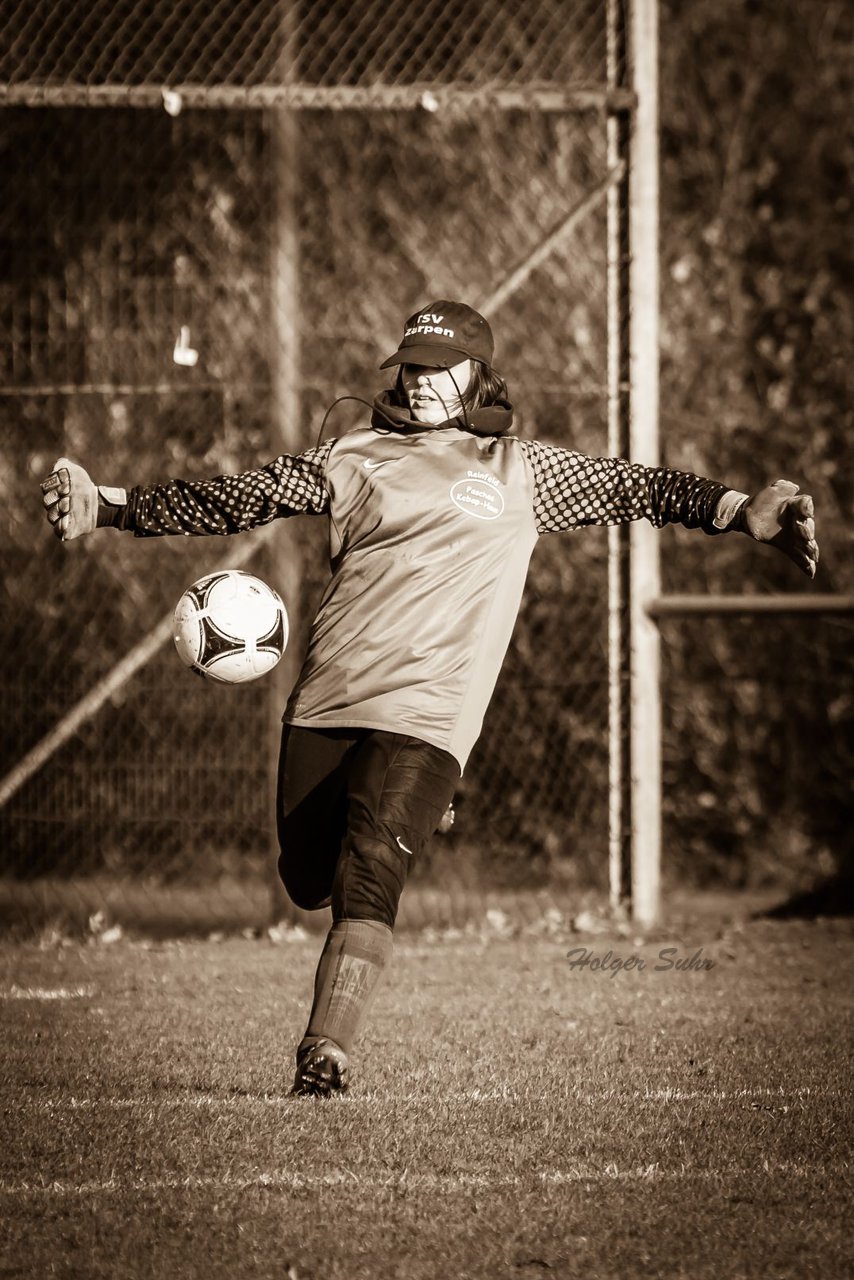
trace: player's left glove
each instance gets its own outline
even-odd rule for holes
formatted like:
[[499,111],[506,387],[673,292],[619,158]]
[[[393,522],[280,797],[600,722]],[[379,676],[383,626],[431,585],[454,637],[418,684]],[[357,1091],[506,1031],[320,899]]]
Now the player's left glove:
[[62,456],[57,461],[52,472],[41,484],[44,505],[47,517],[57,537],[65,541],[93,532],[95,528],[112,523],[112,514],[126,503],[127,496],[124,490],[95,485],[83,467]]
[[810,577],[814,579],[819,558],[819,548],[815,536],[814,503],[811,495],[798,493],[798,485],[782,479],[767,486],[749,498],[739,513],[739,525],[756,540],[769,543],[784,553]]

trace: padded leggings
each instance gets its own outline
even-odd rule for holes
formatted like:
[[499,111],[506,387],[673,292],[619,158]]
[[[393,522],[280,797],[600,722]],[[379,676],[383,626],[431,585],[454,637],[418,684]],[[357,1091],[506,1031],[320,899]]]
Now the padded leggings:
[[279,762],[277,817],[280,851],[278,871],[291,900],[304,910],[332,905],[333,919],[368,919],[394,927],[400,897],[411,861],[422,853],[450,803],[461,772],[457,761],[447,752],[408,735],[368,729],[314,729],[284,725]]

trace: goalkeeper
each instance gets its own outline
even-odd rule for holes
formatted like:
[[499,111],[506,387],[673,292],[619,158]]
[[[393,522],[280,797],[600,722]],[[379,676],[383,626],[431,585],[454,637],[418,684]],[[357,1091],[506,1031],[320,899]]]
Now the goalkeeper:
[[462,302],[431,302],[407,321],[398,350],[380,367],[396,369],[393,388],[377,396],[365,425],[296,456],[280,456],[259,469],[197,481],[180,480],[127,490],[97,487],[80,465],[61,457],[42,487],[47,516],[57,536],[67,541],[107,525],[139,536],[233,534],[300,513],[329,517],[331,575],[314,621],[302,670],[284,711],[277,807],[280,876],[292,900],[303,909],[332,908],[332,924],[318,963],[311,1013],[296,1055],[295,1093],[325,1096],[347,1089],[348,1056],[377,980],[390,958],[396,915],[410,860],[418,856],[442,821],[483,720],[515,624],[533,547],[540,535],[646,519],[658,528],[673,522],[714,535],[735,530],[778,548],[812,579],[818,560],[812,499],[783,479],[748,496],[707,478],[613,458],[596,458],[512,435],[513,412],[504,383],[492,366],[493,336],[485,319]]

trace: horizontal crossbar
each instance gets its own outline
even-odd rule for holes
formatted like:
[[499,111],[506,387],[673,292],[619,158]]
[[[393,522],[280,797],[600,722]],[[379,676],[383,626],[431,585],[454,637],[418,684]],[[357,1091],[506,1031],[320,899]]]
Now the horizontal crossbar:
[[247,86],[185,84],[97,85],[23,82],[18,84],[0,83],[0,106],[55,107],[115,107],[164,108],[164,95],[168,95],[173,109],[250,109],[347,110],[422,109],[430,111],[481,109],[557,112],[603,109],[614,113],[631,111],[636,103],[633,92],[600,84],[557,85],[553,84],[505,85],[435,84],[312,85],[303,83]]
[[736,595],[694,594],[674,594],[649,601],[645,610],[653,619],[691,615],[821,614],[854,614],[854,597],[840,594],[803,594]]

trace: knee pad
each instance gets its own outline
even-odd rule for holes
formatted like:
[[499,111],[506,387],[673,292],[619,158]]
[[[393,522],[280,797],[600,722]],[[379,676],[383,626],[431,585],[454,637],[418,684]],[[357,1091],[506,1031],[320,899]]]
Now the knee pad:
[[399,901],[406,879],[411,852],[402,839],[392,835],[371,834],[352,837],[339,860],[332,896],[333,919],[349,918],[371,920],[394,927]]

